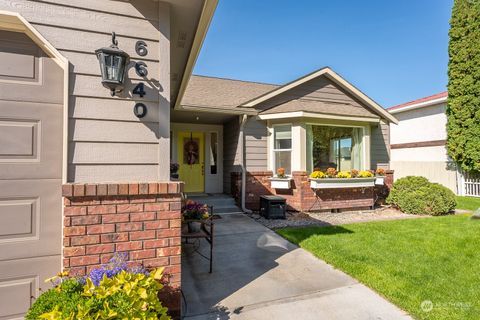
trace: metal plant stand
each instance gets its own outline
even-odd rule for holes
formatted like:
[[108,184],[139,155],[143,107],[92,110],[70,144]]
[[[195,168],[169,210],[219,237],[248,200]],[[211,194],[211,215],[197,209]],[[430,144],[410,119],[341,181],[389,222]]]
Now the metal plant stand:
[[[194,239],[200,240],[203,238],[210,244],[209,256],[204,255],[199,251],[199,247],[193,249],[198,254],[209,261],[209,273],[212,273],[213,267],[213,259],[214,231],[213,210],[213,206],[209,206],[210,216],[208,219],[202,220],[187,220],[183,221],[182,225],[181,234],[182,240],[185,240],[185,244],[195,244],[188,241]],[[188,222],[198,222],[201,224],[199,232],[189,232],[188,227]]]

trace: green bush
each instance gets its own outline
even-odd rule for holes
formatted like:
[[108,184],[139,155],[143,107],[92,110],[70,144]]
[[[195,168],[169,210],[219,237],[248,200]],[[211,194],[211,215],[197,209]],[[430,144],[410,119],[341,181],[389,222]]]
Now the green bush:
[[405,213],[414,214],[439,215],[446,214],[452,211],[456,205],[456,200],[455,195],[452,191],[440,184],[429,182],[425,177],[419,177],[410,176],[399,179],[394,183],[386,202],[397,207]]

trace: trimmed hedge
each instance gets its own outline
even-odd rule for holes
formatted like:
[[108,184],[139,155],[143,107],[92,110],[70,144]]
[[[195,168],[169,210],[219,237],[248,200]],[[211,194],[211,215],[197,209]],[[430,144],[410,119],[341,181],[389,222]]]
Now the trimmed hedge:
[[387,203],[394,205],[402,211],[409,214],[430,215],[439,215],[446,214],[454,210],[456,203],[455,194],[449,189],[444,186],[437,183],[431,183],[425,177],[409,176],[397,180],[393,185],[389,195],[387,199]]

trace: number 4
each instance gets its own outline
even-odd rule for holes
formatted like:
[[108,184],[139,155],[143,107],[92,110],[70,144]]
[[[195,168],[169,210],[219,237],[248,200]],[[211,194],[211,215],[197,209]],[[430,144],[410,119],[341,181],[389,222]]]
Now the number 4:
[[145,83],[141,82],[137,84],[133,90],[132,93],[141,96],[139,97],[143,97],[147,94],[146,93],[144,89],[144,84]]

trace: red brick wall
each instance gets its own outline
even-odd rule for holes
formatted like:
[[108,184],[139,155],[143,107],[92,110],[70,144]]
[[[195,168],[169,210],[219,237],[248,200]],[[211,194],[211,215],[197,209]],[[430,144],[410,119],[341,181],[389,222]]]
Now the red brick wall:
[[180,286],[181,272],[181,195],[183,183],[168,183],[96,184],[67,184],[63,186],[64,209],[63,263],[65,269],[69,269],[73,273],[83,275],[100,264],[108,261],[115,252],[127,252],[131,262],[141,264],[147,267],[165,267],[166,280],[175,296],[169,296],[169,309],[174,312],[178,312],[180,308],[180,297],[177,291]]
[[[284,197],[287,201],[288,209],[296,211],[317,211],[322,210],[371,207],[378,197],[384,197],[388,193],[388,189],[393,181],[393,171],[389,170],[385,180],[388,188],[381,188],[382,193],[377,192],[376,188],[348,188],[324,189],[315,191],[310,188],[310,184],[307,173],[301,171],[292,173],[291,189],[286,190],[280,189],[272,189],[269,178],[273,176],[272,171],[256,172],[248,172],[246,179],[246,196],[245,203],[247,208],[255,211],[259,211],[259,200],[261,195],[278,195]],[[233,196],[240,202],[241,180],[241,173],[232,173],[231,178]]]

